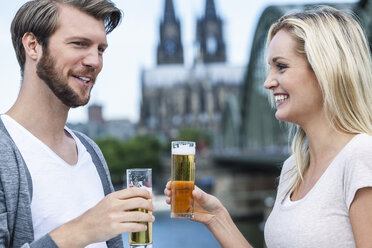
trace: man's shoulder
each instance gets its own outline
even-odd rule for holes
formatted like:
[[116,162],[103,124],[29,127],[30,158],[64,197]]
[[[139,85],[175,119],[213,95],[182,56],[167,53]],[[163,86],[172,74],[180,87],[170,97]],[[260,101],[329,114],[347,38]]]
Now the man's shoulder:
[[6,134],[4,130],[0,129],[0,153],[13,151],[17,148],[16,147],[12,139]]
[[95,142],[89,137],[85,134],[81,132],[76,130],[70,129],[80,140],[82,138],[90,142],[94,142],[93,143]]
[[[71,130],[78,138],[80,141],[81,142],[82,142],[84,146],[88,145],[92,146],[95,150],[99,149],[98,145],[96,144],[94,140],[89,137],[85,134],[79,131],[73,130]],[[86,148],[88,148],[87,146]]]
[[3,123],[0,114],[0,152],[5,151],[13,150],[15,147],[15,145],[13,141],[10,137]]
[[2,175],[1,179],[3,184],[5,183],[17,185],[17,180],[15,180],[18,176],[21,168],[24,163],[20,153],[17,147],[13,141],[4,131],[5,130],[0,130],[0,174]]
[[104,161],[104,158],[102,153],[99,147],[95,142],[94,140],[89,137],[85,134],[81,132],[74,130],[69,129],[77,136],[77,137],[90,154],[93,155],[93,153],[97,154],[99,159],[99,160]]

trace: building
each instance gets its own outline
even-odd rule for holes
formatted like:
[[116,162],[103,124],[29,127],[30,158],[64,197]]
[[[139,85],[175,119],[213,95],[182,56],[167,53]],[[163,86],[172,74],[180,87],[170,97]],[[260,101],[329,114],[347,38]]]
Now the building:
[[88,108],[88,122],[84,123],[69,123],[66,125],[70,128],[81,132],[93,139],[110,137],[122,140],[126,140],[130,138],[136,134],[136,125],[129,120],[125,119],[113,120],[105,120],[103,117],[103,109],[101,105],[97,104],[91,104]]
[[197,53],[191,66],[184,64],[184,51],[181,36],[181,23],[176,14],[173,0],[165,0],[163,17],[160,23],[160,37],[157,49],[157,67],[143,70],[141,79],[142,95],[141,110],[139,128],[142,132],[149,133],[163,134],[167,137],[176,136],[179,129],[189,127],[201,128],[215,131],[219,128],[221,121],[221,115],[228,98],[232,95],[238,95],[241,83],[243,82],[245,69],[243,66],[239,67],[230,66],[227,62],[225,44],[223,34],[223,22],[216,11],[214,0],[206,0],[204,15],[196,21],[196,47]]
[[165,5],[164,15],[163,19],[160,24],[160,41],[157,50],[157,65],[166,64],[183,64],[184,60],[183,59],[183,48],[181,40],[181,33],[180,22],[177,17],[176,17],[172,0],[166,0]]

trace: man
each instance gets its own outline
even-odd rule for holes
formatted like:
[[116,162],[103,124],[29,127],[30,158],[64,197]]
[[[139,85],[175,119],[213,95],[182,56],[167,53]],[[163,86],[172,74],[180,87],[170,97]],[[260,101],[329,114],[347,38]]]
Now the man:
[[101,152],[94,142],[82,134],[73,132],[65,126],[69,108],[88,104],[90,92],[103,65],[102,59],[104,51],[107,47],[106,34],[110,32],[121,22],[121,11],[108,0],[32,0],[23,5],[17,13],[11,25],[12,39],[21,69],[22,81],[20,92],[16,101],[9,111],[0,116],[0,247],[123,247],[120,233],[144,231],[147,227],[137,222],[150,222],[154,220],[151,215],[131,210],[138,208],[154,210],[152,203],[148,199],[152,197],[147,191],[138,189],[128,189],[114,192],[109,176],[108,169]]

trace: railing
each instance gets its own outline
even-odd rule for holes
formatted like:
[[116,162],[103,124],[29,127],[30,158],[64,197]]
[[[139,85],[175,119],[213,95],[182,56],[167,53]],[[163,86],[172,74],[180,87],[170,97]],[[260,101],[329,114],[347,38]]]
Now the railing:
[[217,196],[230,213],[232,217],[237,218],[247,217],[254,216],[261,216],[265,217],[269,208],[270,211],[274,202],[276,190],[256,190],[256,191],[240,192],[227,192],[220,194]]

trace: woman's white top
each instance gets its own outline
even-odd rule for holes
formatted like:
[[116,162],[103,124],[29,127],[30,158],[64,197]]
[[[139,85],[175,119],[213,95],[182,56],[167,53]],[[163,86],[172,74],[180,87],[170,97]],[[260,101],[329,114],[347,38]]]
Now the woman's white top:
[[355,242],[350,221],[349,210],[351,204],[358,189],[366,187],[372,187],[372,136],[365,134],[360,134],[353,137],[349,142],[339,153],[313,187],[303,198],[297,201],[291,201],[290,194],[286,194],[288,188],[290,184],[294,179],[292,175],[295,169],[295,161],[293,156],[287,159],[283,166],[280,178],[277,195],[273,209],[265,225],[265,240],[268,248],[344,248],[350,248],[355,247]]

